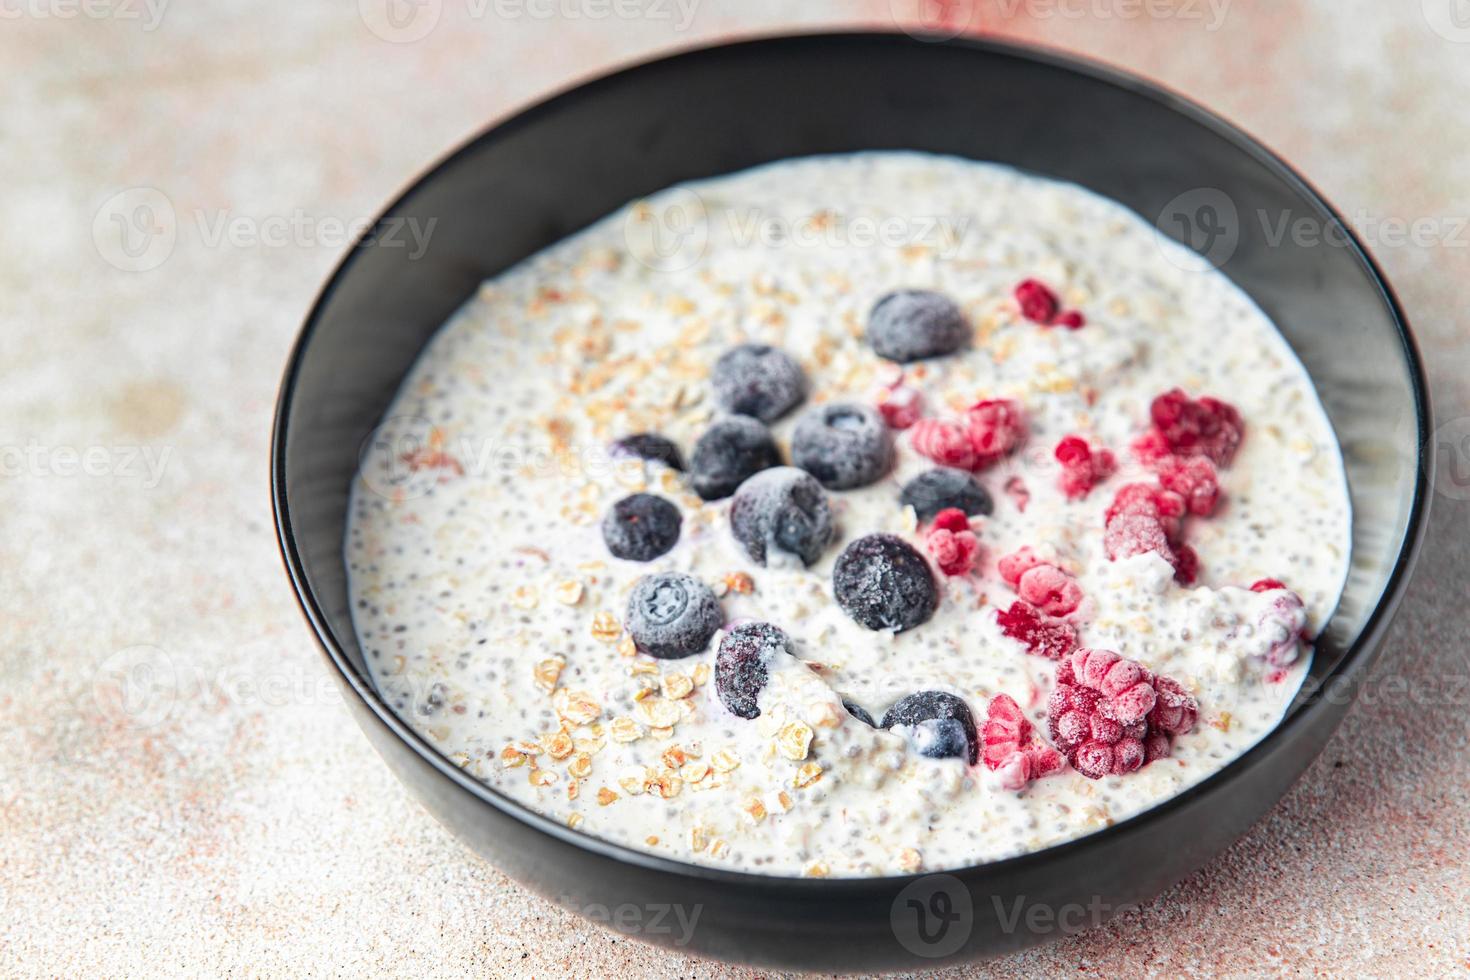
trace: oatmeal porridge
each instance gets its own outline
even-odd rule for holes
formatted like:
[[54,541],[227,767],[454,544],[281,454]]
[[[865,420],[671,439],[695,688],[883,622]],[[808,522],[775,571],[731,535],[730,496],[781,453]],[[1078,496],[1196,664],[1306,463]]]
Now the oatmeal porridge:
[[1348,567],[1349,501],[1338,445],[1305,371],[1269,320],[1234,286],[1121,206],[1078,188],[992,165],[906,152],[799,159],[669,190],[625,209],[487,282],[428,345],[364,453],[350,508],[346,556],[356,628],[375,682],[388,703],[464,771],[537,811],[609,841],[696,863],[782,875],[868,876],[953,868],[1028,852],[1099,830],[1173,796],[1236,758],[1277,725],[1303,681],[1315,634],[1335,606]]

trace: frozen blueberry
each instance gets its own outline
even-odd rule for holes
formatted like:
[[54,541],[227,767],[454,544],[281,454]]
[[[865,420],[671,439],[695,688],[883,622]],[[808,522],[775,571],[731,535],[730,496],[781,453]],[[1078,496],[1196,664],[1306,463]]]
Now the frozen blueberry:
[[773,657],[791,653],[789,638],[783,631],[771,624],[762,622],[747,622],[733,628],[722,639],[716,659],[714,674],[716,691],[721,701],[729,711],[740,718],[753,719],[760,715],[758,696],[769,678],[769,665]]
[[723,354],[712,367],[711,377],[716,403],[726,412],[754,417],[766,422],[774,421],[787,413],[805,398],[808,382],[800,365],[781,349],[762,344],[745,344],[733,348]]
[[650,561],[668,552],[678,542],[682,520],[679,510],[673,503],[656,495],[640,493],[623,498],[616,503],[603,520],[602,529],[604,540],[610,552],[616,557],[636,561]]
[[868,485],[883,477],[891,466],[894,453],[892,435],[879,412],[869,406],[847,403],[835,403],[812,410],[802,417],[796,425],[792,442],[793,463],[816,477],[823,485],[836,490],[852,489]]
[[869,313],[867,338],[874,351],[881,357],[901,363],[950,354],[967,345],[973,332],[959,306],[946,295],[926,290],[899,290],[881,297]]
[[938,599],[936,582],[928,563],[911,545],[895,535],[879,533],[860,538],[849,544],[836,561],[833,572],[834,594],[839,605],[855,621],[872,630],[905,631],[926,622],[934,613]]
[[611,452],[614,457],[639,459],[660,462],[676,471],[682,471],[686,468],[682,455],[676,444],[661,435],[650,433],[638,433],[615,441],[611,447]]
[[755,563],[766,565],[778,561],[782,557],[795,558],[808,566],[815,562],[833,539],[834,529],[831,511],[825,492],[815,478],[800,469],[782,466],[765,470],[749,478],[736,490],[730,510],[731,526],[735,536]]
[[634,586],[628,603],[625,626],[639,651],[661,659],[676,659],[702,652],[723,623],[723,612],[713,591],[697,578],[679,572],[665,572],[640,578]]
[[937,691],[922,691],[905,697],[888,709],[882,718],[881,727],[885,729],[901,726],[907,727],[910,740],[919,753],[933,758],[964,757],[973,765],[978,761],[978,737],[973,715],[965,701],[954,695]]
[[946,467],[936,467],[920,474],[904,486],[900,499],[901,504],[913,506],[919,519],[924,522],[934,517],[939,511],[950,508],[961,509],[967,516],[990,515],[993,511],[993,501],[988,492],[968,472]]
[[866,709],[847,698],[843,698],[842,701],[843,706],[849,714],[869,727],[877,727],[877,726],[872,716]]
[[703,500],[713,500],[729,496],[748,478],[761,470],[780,465],[780,455],[768,429],[754,417],[734,415],[716,420],[695,444],[691,460],[691,484]]

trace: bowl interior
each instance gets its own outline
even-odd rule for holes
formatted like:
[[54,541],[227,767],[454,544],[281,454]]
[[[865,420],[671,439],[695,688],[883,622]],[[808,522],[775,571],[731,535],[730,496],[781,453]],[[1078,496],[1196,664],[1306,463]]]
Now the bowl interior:
[[[1419,498],[1426,411],[1417,360],[1394,303],[1373,268],[1330,209],[1283,165],[1228,126],[1145,84],[1059,58],[978,42],[935,44],[895,35],[843,35],[777,39],[696,51],[612,75],[550,100],[500,125],[452,155],[388,209],[368,243],[355,247],[319,300],[287,376],[277,434],[276,490],[288,555],[304,582],[308,609],[358,674],[353,683],[367,693],[366,671],[350,620],[343,554],[345,510],[360,451],[427,339],[483,280],[638,197],[681,181],[727,173],[787,157],[878,149],[914,149],[996,161],[1078,184],[1124,203],[1174,238],[1205,252],[1277,322],[1312,375],[1344,449],[1353,507],[1353,555],[1347,587],[1322,639],[1312,673],[1320,682],[1340,667],[1398,572]],[[409,220],[433,231],[421,255],[402,231]]]

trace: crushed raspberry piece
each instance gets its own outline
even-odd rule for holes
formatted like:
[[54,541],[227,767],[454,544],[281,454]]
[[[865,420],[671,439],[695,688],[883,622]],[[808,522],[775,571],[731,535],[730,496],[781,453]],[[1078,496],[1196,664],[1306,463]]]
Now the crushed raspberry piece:
[[1080,499],[1086,497],[1092,488],[1116,471],[1116,459],[1108,449],[1093,450],[1085,440],[1075,435],[1068,435],[1060,441],[1054,451],[1055,457],[1061,465],[1059,487],[1068,499]]
[[910,440],[915,451],[941,465],[964,469],[973,469],[975,464],[974,447],[966,426],[959,421],[950,419],[919,419],[910,430]]
[[1115,562],[1149,552],[1157,552],[1172,564],[1176,559],[1164,526],[1159,519],[1139,514],[1121,514],[1108,521],[1104,534],[1104,549],[1109,559]]
[[1077,644],[1076,630],[1067,623],[1045,617],[1034,607],[1022,600],[1017,600],[1007,610],[997,610],[997,622],[1003,634],[1024,644],[1030,653],[1054,660],[1061,660],[1071,654]]
[[980,469],[994,464],[1018,448],[1027,436],[1027,423],[1024,411],[1018,403],[1004,399],[981,400],[966,412],[968,432],[974,453],[974,468]]
[[1272,578],[1264,578],[1258,580],[1249,587],[1250,591],[1259,593],[1276,590],[1285,589],[1285,584],[1279,580]]
[[1023,479],[1018,476],[1013,476],[1006,481],[1003,487],[1004,492],[1011,498],[1020,513],[1024,513],[1029,502],[1030,494]]
[[1030,781],[1060,771],[1064,760],[1060,752],[1038,739],[1031,724],[1012,697],[998,693],[987,708],[987,719],[981,731],[982,759],[986,766],[1000,775],[1003,788],[1020,791]]
[[1014,289],[1014,295],[1019,305],[1023,317],[1032,322],[1043,325],[1051,325],[1055,320],[1060,309],[1060,300],[1050,288],[1036,279],[1026,279]]
[[1039,565],[1048,564],[1037,555],[1033,549],[1028,546],[1024,546],[1016,551],[999,559],[998,564],[998,571],[1003,581],[1015,588],[1019,582],[1021,576],[1027,571]]
[[1177,494],[1184,499],[1190,514],[1198,516],[1211,516],[1219,503],[1220,491],[1217,472],[1214,465],[1207,456],[1183,457],[1170,456],[1161,461],[1158,468],[1159,483],[1164,489]]
[[1020,597],[1050,616],[1065,616],[1075,611],[1082,601],[1083,593],[1075,579],[1057,566],[1049,564],[1038,564],[1028,569],[1018,577],[1017,590]]
[[1173,455],[1173,451],[1163,433],[1155,428],[1150,428],[1147,432],[1135,438],[1130,444],[1130,448],[1135,457],[1145,465],[1152,466]]
[[1189,544],[1180,544],[1175,548],[1174,559],[1175,578],[1178,583],[1185,586],[1193,585],[1198,579],[1200,564],[1197,552]]
[[1080,329],[1086,325],[1086,320],[1084,315],[1080,311],[1070,310],[1060,314],[1056,319],[1055,323],[1072,330]]
[[916,388],[900,383],[881,392],[878,408],[887,425],[898,430],[908,429],[921,419],[923,408],[921,392]]
[[1176,455],[1205,455],[1220,466],[1228,468],[1244,436],[1244,423],[1238,411],[1228,403],[1209,397],[1193,400],[1182,389],[1175,388],[1153,399],[1150,410],[1152,423]]
[[1152,732],[1165,735],[1181,735],[1193,730],[1198,714],[1198,702],[1177,681],[1165,676],[1155,676],[1156,702],[1146,717]]
[[1300,644],[1307,621],[1303,600],[1294,592],[1282,591],[1273,595],[1267,608],[1258,620],[1257,635],[1265,646],[1261,655],[1268,664],[1282,668],[1290,666],[1299,658]]
[[979,540],[970,528],[969,521],[963,510],[948,507],[937,514],[925,539],[926,547],[937,564],[946,575],[955,576],[967,574],[974,568],[979,556]]

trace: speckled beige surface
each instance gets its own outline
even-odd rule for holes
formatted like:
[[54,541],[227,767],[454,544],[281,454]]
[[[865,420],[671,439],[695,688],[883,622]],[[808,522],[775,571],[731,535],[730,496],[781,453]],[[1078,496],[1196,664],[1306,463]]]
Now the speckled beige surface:
[[[276,557],[266,493],[267,439],[276,381],[303,311],[342,250],[335,223],[368,217],[421,166],[495,116],[567,81],[670,46],[791,25],[893,23],[888,3],[806,3],[797,22],[781,3],[693,3],[660,5],[667,18],[546,18],[536,12],[594,10],[582,2],[543,7],[429,0],[441,20],[419,41],[390,44],[370,30],[416,33],[423,20],[389,31],[370,0],[70,4],[64,0],[3,4],[0,120],[7,180],[0,206],[0,527],[0,974],[15,975],[282,973],[685,977],[747,974],[620,939],[530,896],[457,844],[392,779],[348,717],[295,609]],[[1123,0],[996,0],[955,6],[973,27],[1071,48],[1146,72],[1227,113],[1294,160],[1359,224],[1423,219],[1430,233],[1409,245],[1370,231],[1427,350],[1447,454],[1430,541],[1373,686],[1316,766],[1259,827],[1214,863],[1149,906],[1101,929],[972,972],[976,975],[1464,974],[1470,966],[1470,724],[1466,721],[1470,395],[1470,231],[1469,155],[1470,19],[1459,29],[1453,0],[1226,0],[1136,4]],[[178,228],[171,250],[135,237],[149,216],[139,205],[173,208]],[[114,216],[139,222],[126,252]]]

